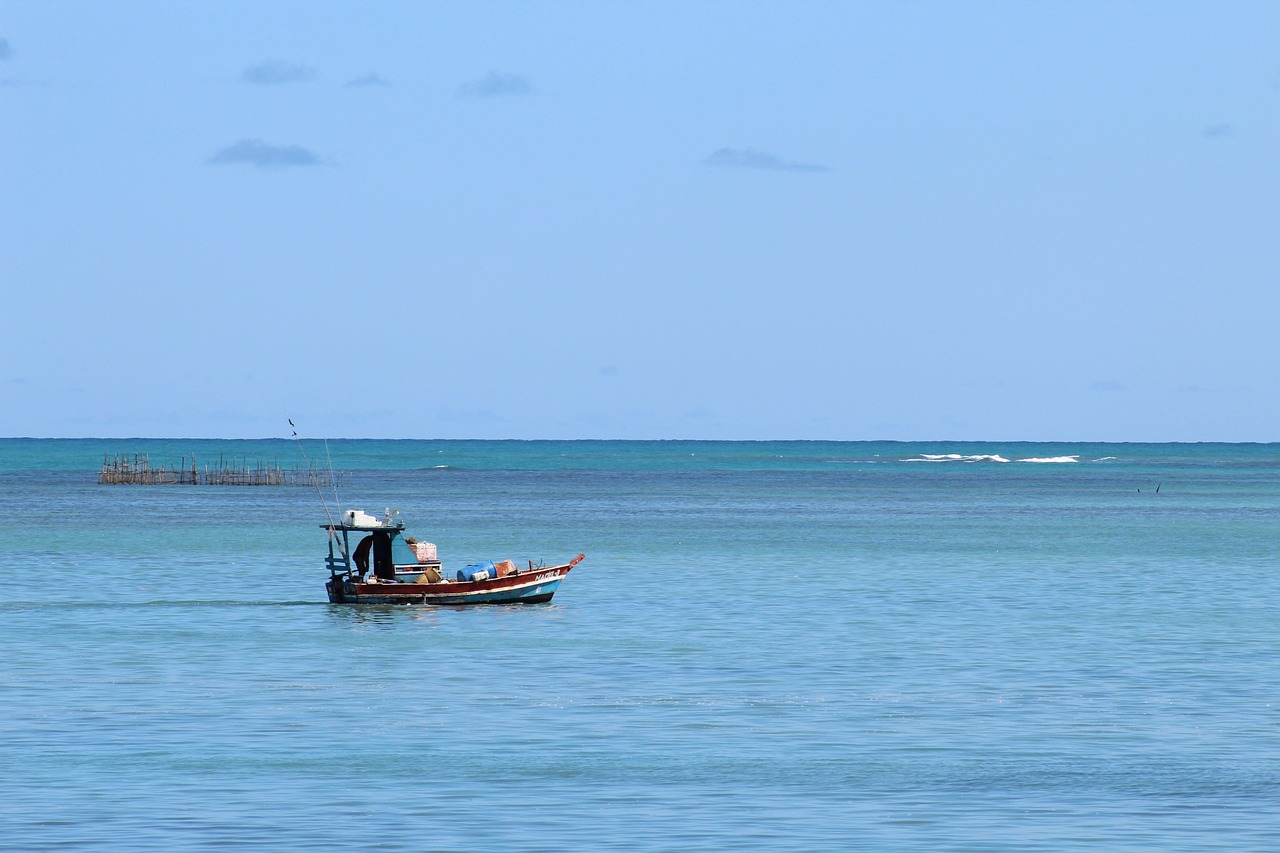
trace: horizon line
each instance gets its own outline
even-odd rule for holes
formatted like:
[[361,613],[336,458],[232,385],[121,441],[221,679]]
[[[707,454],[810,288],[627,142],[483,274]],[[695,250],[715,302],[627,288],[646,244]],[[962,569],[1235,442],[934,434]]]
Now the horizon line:
[[634,442],[737,443],[786,443],[965,444],[1252,444],[1263,445],[1280,444],[1280,439],[1268,440],[1178,439],[1007,439],[971,438],[903,439],[880,438],[874,439],[786,438],[519,438],[515,437],[497,438],[462,437],[402,438],[337,436],[296,437],[287,436],[233,437],[205,436],[0,436],[0,441],[278,441],[410,441],[428,442],[451,441],[552,443],[559,442],[589,442],[612,443]]

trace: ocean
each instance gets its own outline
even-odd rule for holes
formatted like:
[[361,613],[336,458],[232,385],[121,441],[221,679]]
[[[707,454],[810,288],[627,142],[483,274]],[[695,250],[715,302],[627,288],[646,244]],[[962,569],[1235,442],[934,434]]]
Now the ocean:
[[[0,788],[0,846],[13,850],[725,851],[730,850],[1280,850],[1280,445],[777,442],[256,441],[0,439]],[[324,594],[325,509],[399,510],[410,534],[437,544],[446,569],[487,558],[559,562],[586,553],[549,605],[447,608],[329,605]],[[98,485],[103,458],[140,453],[158,462],[239,460],[293,468],[307,460],[342,473],[338,491],[300,486]]]

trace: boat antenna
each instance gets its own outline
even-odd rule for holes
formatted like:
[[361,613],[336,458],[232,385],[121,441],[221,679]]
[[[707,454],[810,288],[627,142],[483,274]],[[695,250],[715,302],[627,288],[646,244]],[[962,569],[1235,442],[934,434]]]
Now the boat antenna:
[[[318,479],[314,477],[310,463],[293,421],[287,418],[289,424],[292,430],[292,436],[298,445],[308,471],[308,476],[314,484],[323,506],[330,525],[330,535],[333,536],[333,529],[336,525],[323,494]],[[336,504],[336,484],[335,486],[335,506]],[[330,461],[330,469],[332,477],[332,467]],[[327,450],[327,439],[326,441],[326,452]]]

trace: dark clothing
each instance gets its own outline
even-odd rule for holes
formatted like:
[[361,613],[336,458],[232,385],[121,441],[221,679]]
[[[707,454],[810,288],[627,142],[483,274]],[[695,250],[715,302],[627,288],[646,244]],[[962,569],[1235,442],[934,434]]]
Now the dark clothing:
[[374,538],[373,534],[363,538],[358,544],[353,554],[353,558],[359,573],[363,575],[367,573],[369,569],[369,561],[370,551]]
[[392,553],[392,540],[386,533],[379,531],[372,535],[373,564],[375,576],[382,580],[395,580],[395,574]]

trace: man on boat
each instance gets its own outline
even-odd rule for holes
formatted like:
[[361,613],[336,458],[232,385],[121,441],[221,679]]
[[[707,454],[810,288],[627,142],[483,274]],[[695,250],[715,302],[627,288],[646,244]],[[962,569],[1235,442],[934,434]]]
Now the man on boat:
[[362,539],[358,544],[352,555],[359,574],[362,578],[366,575],[369,569],[369,562],[370,552],[373,540],[373,535],[371,534]]
[[392,553],[392,540],[385,532],[376,531],[360,540],[352,555],[361,578],[368,573],[370,565],[370,553],[372,549],[374,576],[382,581],[395,581],[395,574]]

